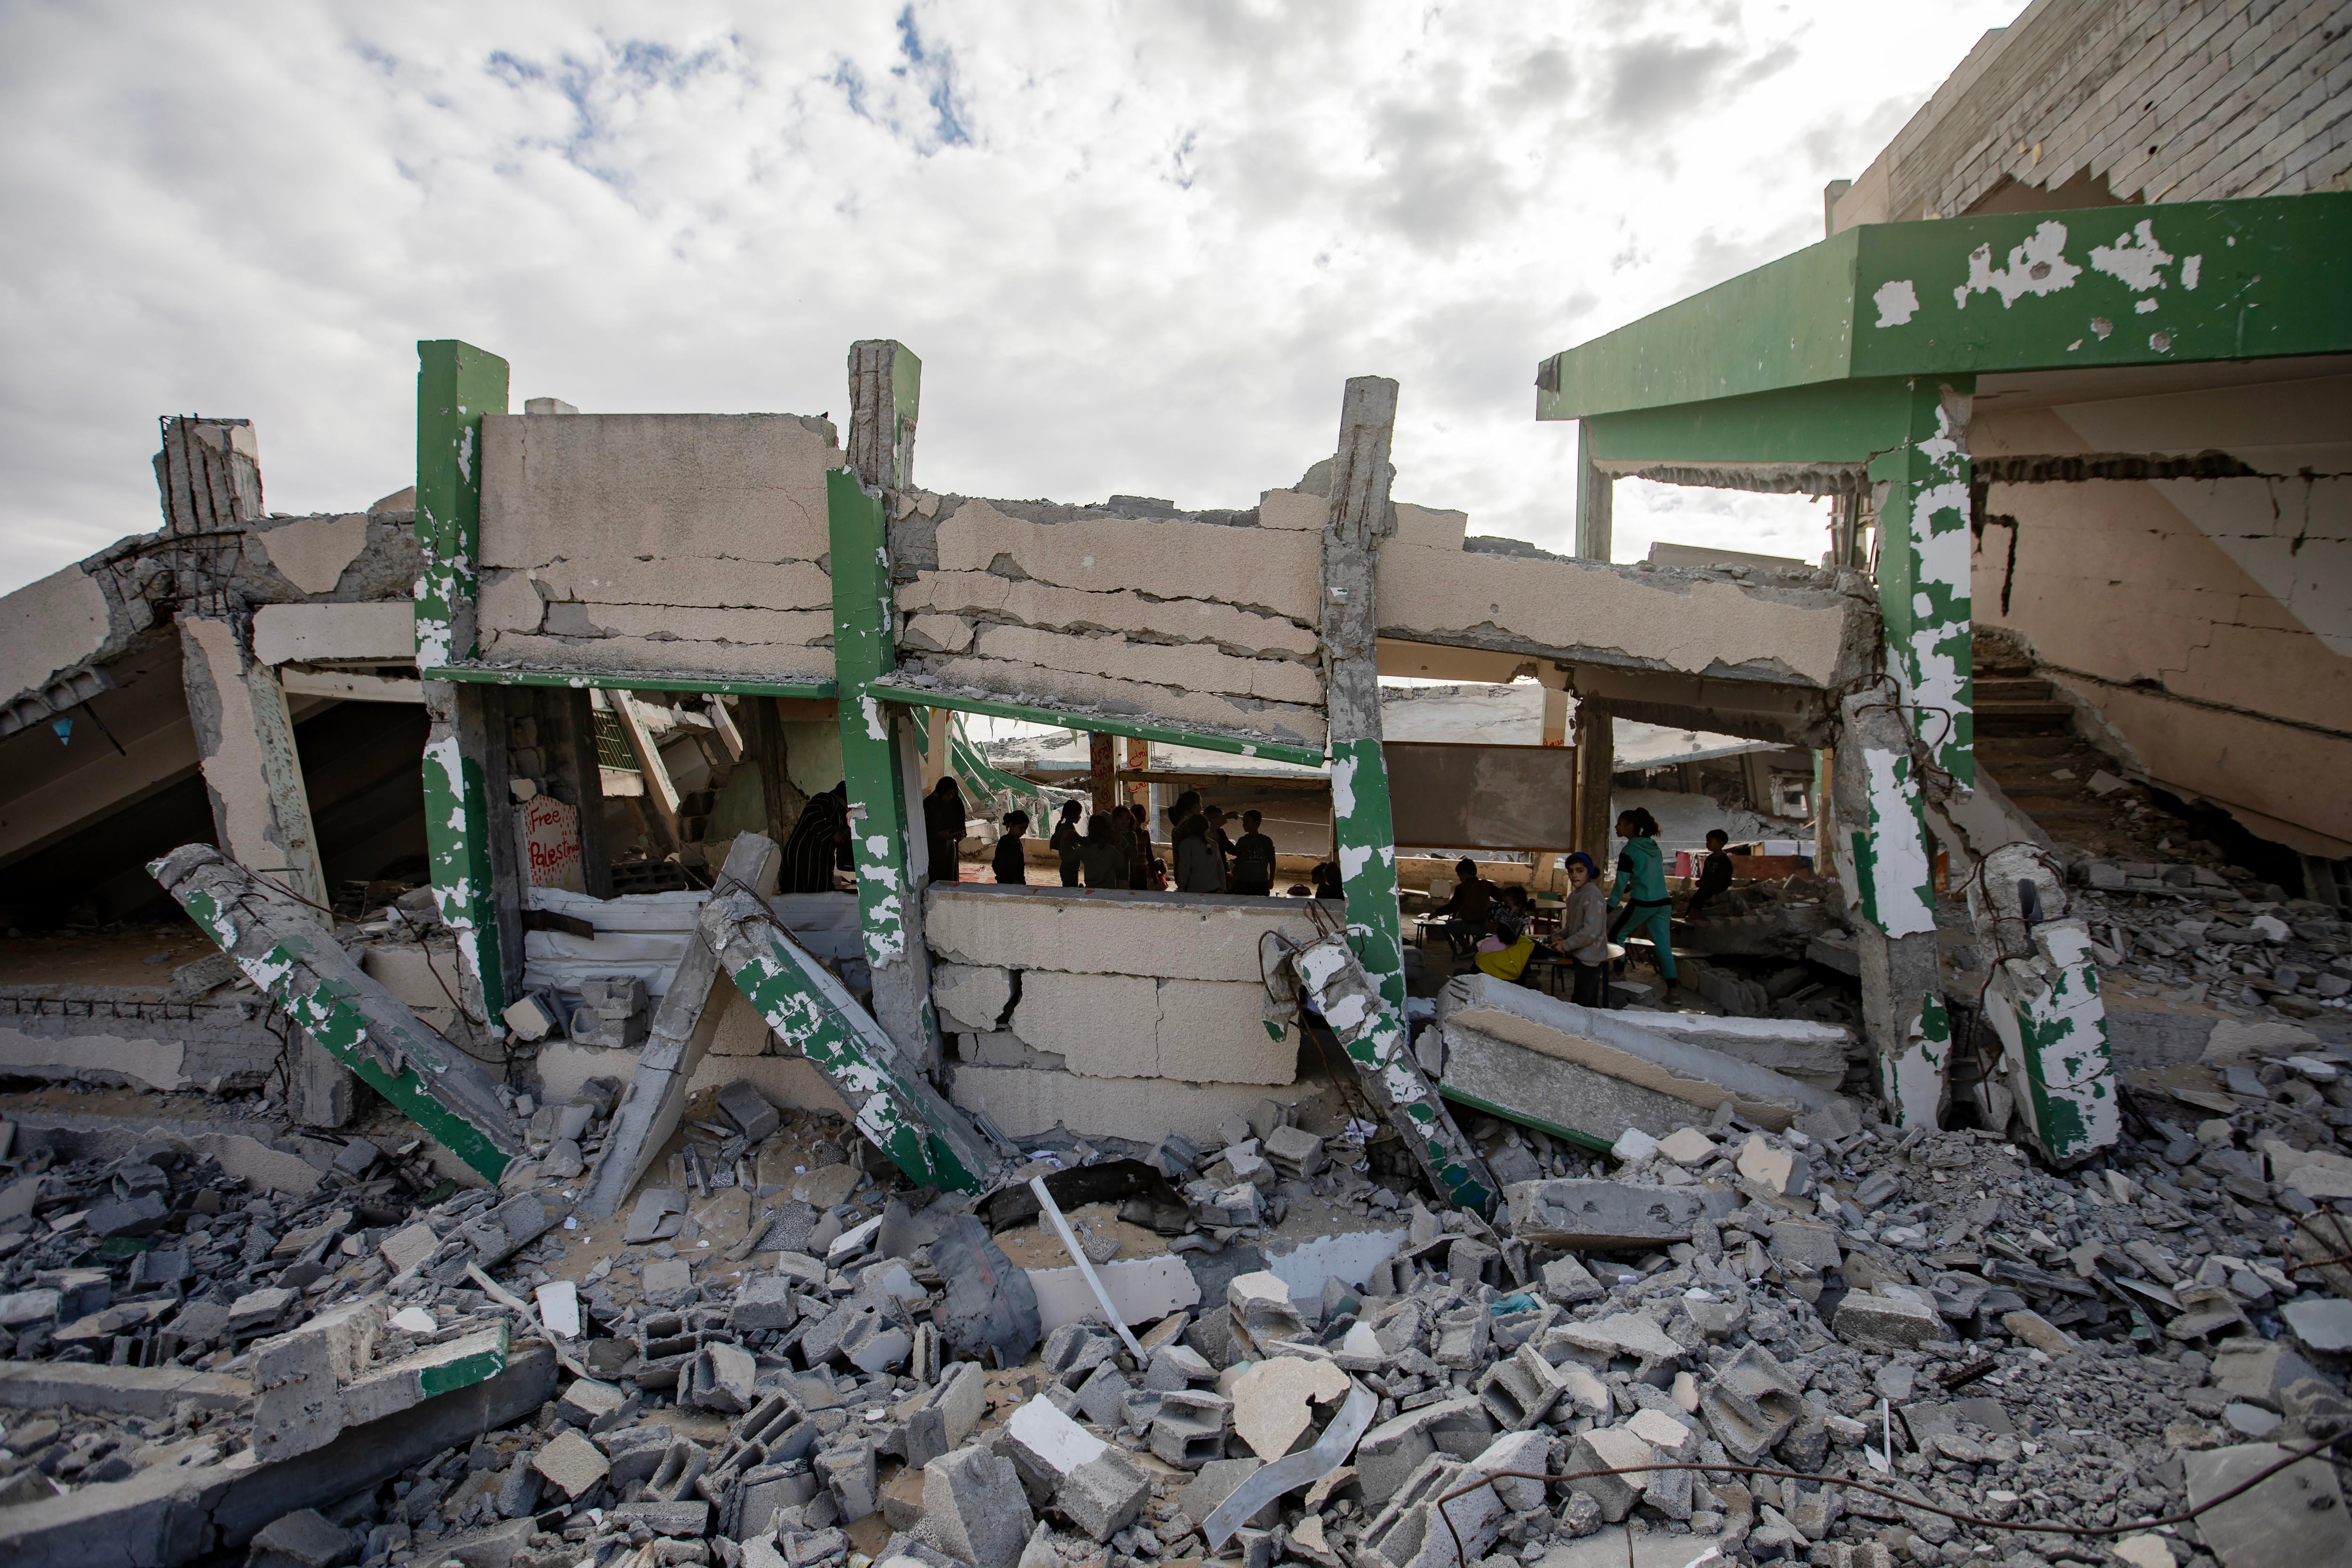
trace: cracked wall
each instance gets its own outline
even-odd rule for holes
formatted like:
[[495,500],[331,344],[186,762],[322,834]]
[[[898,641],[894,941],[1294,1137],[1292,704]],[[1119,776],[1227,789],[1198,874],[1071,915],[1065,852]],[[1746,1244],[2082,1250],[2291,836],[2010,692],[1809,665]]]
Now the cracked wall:
[[825,418],[787,415],[572,415],[486,416],[481,526],[480,658],[538,668],[829,679],[834,676],[825,472],[843,461],[834,426]]
[[1320,555],[1321,501],[1301,509],[1269,493],[1269,504],[1247,510],[1189,512],[1141,498],[1118,497],[1097,507],[922,495],[893,530],[902,671],[919,680],[998,695],[1023,693],[1111,712],[1262,734],[1279,741],[1320,742],[1324,737],[1322,671],[1315,627]]
[[2329,858],[2352,852],[2352,809],[2336,785],[2352,757],[2352,376],[2006,410],[1980,395],[1971,443],[1991,456],[2221,453],[2252,473],[2233,478],[1990,485],[1971,563],[1978,619],[2019,633],[2060,684],[2100,714],[2155,780],[2231,808],[2254,832]]

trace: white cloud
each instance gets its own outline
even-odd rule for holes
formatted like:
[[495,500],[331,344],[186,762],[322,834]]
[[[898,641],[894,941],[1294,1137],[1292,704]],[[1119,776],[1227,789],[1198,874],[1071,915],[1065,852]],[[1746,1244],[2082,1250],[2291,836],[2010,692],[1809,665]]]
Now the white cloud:
[[[1470,510],[1475,529],[1566,547],[1572,518],[1572,434],[1531,420],[1536,361],[1818,237],[1821,184],[1852,174],[2014,0],[1976,0],[1907,17],[1868,5],[1591,4],[1549,14],[1449,4],[937,6],[515,4],[493,5],[12,5],[0,18],[0,83],[13,111],[0,261],[0,588],[24,582],[153,521],[154,416],[190,410],[254,418],[274,510],[354,508],[409,481],[415,339],[460,336],[510,360],[515,398],[551,393],[590,409],[845,411],[843,354],[856,337],[899,336],[926,361],[919,477],[965,492],[1083,500],[1127,490],[1198,506],[1247,504],[1328,451],[1345,376],[1377,372],[1401,380],[1400,496]],[[1619,554],[1636,555],[1648,535],[1817,555],[1790,500],[1623,486]]]

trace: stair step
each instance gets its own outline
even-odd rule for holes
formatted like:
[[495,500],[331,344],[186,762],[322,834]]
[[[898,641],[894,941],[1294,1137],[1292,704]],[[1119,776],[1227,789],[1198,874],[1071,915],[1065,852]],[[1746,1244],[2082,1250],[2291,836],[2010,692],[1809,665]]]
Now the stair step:
[[2047,679],[2027,676],[1990,676],[1979,673],[1974,680],[1974,693],[1978,703],[2018,701],[2048,701],[2053,699],[2054,688]]
[[2103,808],[2087,805],[2075,806],[2022,806],[2031,820],[2045,825],[2063,822],[2105,821],[2109,814]]
[[2079,742],[2072,734],[2061,735],[1988,733],[1979,725],[1975,747],[1980,757],[1997,760],[2029,757],[2061,758],[2073,752]]
[[[1973,717],[1973,733],[1978,736],[2011,737],[2045,737],[2072,742],[2071,712],[2063,715],[1979,708]],[[2034,706],[2020,704],[2020,710]]]

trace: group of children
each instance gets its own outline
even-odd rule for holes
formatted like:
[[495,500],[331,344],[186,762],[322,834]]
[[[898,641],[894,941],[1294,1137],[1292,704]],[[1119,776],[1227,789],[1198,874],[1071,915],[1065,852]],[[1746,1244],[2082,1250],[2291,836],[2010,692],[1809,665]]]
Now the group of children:
[[[1262,814],[1254,810],[1241,814],[1242,836],[1236,840],[1226,831],[1227,814],[1214,805],[1202,806],[1198,792],[1187,790],[1168,809],[1174,863],[1173,890],[1192,893],[1271,896],[1276,848],[1262,829]],[[1061,886],[1141,890],[1171,888],[1168,868],[1153,855],[1147,818],[1139,809],[1122,805],[1087,817],[1081,831],[1082,805],[1075,801],[1065,803],[1049,843],[1058,857]],[[1028,872],[1023,842],[1032,824],[1027,813],[1016,810],[1005,814],[992,861],[997,882],[1025,885]]]
[[[1448,918],[1449,935],[1462,942],[1475,942],[1477,967],[1499,977],[1517,980],[1538,952],[1546,952],[1572,970],[1574,1002],[1587,1006],[1607,1006],[1612,942],[1635,934],[1650,940],[1661,976],[1670,990],[1679,979],[1671,946],[1672,907],[1656,821],[1648,811],[1637,807],[1619,815],[1614,832],[1622,841],[1613,885],[1605,896],[1591,856],[1579,850],[1568,856],[1564,863],[1570,887],[1558,935],[1538,942],[1531,932],[1532,903],[1525,885],[1496,887],[1480,878],[1475,862],[1466,858],[1457,863],[1454,898],[1433,913]],[[1715,830],[1706,834],[1707,857],[1688,912],[1694,914],[1728,889],[1734,869],[1725,832]]]

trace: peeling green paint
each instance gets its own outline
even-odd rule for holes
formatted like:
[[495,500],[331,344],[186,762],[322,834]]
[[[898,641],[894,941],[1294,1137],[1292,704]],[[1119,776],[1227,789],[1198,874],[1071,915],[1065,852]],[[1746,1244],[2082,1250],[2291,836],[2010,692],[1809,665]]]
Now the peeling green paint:
[[[1872,466],[1871,473],[1891,481],[1879,514],[1878,583],[1887,670],[1903,692],[1906,719],[1945,772],[1964,790],[1974,787],[1970,494],[1972,466],[1964,447],[1966,417],[1958,422],[1937,386],[1923,383],[1909,390],[1906,437],[1901,448]],[[1961,378],[1955,402],[1973,392],[1973,378]]]
[[989,698],[881,680],[871,685],[872,695],[886,702],[1027,721],[1081,731],[1104,733],[1314,766],[1325,762],[1325,750],[1317,746],[1189,729],[1180,725],[1059,709],[1046,705]]
[[416,1375],[420,1398],[428,1399],[488,1380],[505,1371],[510,1351],[510,1326],[503,1318],[491,1320],[495,1331],[494,1343],[479,1351],[422,1368]]
[[[497,1088],[484,1073],[370,981],[364,981],[341,948],[291,902],[256,883],[248,872],[201,845],[158,860],[148,868],[266,997],[316,1042],[487,1180],[496,1182],[521,1148],[515,1131],[493,1121]],[[223,896],[232,883],[242,891],[234,901]]]
[[1918,1010],[1909,1023],[1903,1049],[1893,1058],[1881,1059],[1885,1080],[1882,1087],[1882,1098],[1896,1127],[1937,1127],[1948,1060],[1951,1029],[1948,1013],[1940,992],[1930,990],[1920,994]]
[[894,603],[885,542],[885,510],[880,494],[866,488],[853,471],[841,468],[827,474],[838,714],[845,777],[850,800],[852,852],[866,956],[871,966],[897,963],[907,957],[906,915],[911,897],[909,831],[894,727],[898,715],[878,701],[869,687],[894,666]]
[[2121,1129],[2112,1056],[2095,963],[2090,955],[2088,931],[2078,919],[2045,921],[2032,928],[2033,957],[2004,959],[1999,963],[1987,994],[1988,1012],[2011,1069],[2008,1076],[2020,1088],[2018,1109],[2034,1142],[2053,1163],[2074,1163],[2116,1143]]
[[[482,416],[507,410],[509,367],[503,359],[458,341],[419,342],[415,532],[422,554],[415,610],[418,668],[425,679],[438,679],[443,667],[474,658],[482,472],[478,458]],[[489,861],[490,799],[478,760],[464,757],[457,736],[438,714],[423,762],[427,855],[437,910],[457,938],[462,974],[478,996],[490,1033],[501,1036],[507,1001]]]
[[1330,773],[1338,858],[1347,899],[1350,944],[1389,1008],[1402,1016],[1405,994],[1392,811],[1381,741],[1376,737],[1334,743]]
[[971,1125],[917,1074],[906,1071],[889,1037],[831,973],[798,945],[759,901],[747,893],[731,888],[714,894],[702,917],[702,931],[738,987],[783,1043],[808,1060],[854,1110],[857,1130],[915,1183],[950,1191],[980,1191],[992,1164]]
[[1861,746],[1867,784],[1868,830],[1851,835],[1859,903],[1864,917],[1887,936],[1900,938],[1934,930],[1934,890],[1924,803],[1908,754],[1864,744],[1856,737],[1847,742]]
[[1455,1205],[1490,1213],[1500,1193],[1498,1184],[1412,1058],[1400,1005],[1391,1005],[1345,940],[1335,936],[1307,945],[1290,958],[1304,995],[1315,1004],[1354,1066],[1360,1082],[1438,1188]]

